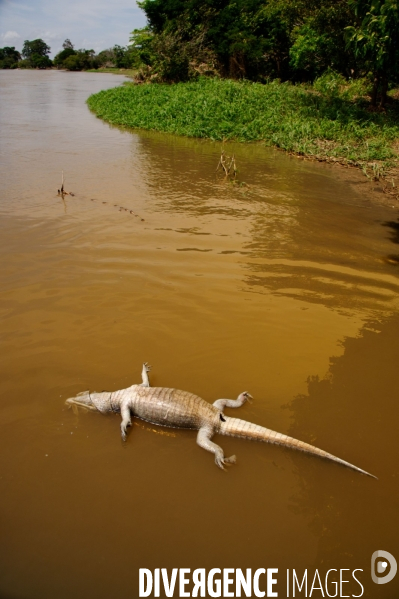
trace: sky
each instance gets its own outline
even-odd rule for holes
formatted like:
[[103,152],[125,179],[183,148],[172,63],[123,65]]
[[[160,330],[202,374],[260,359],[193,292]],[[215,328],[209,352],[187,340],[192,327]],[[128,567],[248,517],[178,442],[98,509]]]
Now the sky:
[[129,36],[133,29],[145,26],[146,22],[144,13],[136,4],[135,0],[0,0],[0,47],[13,46],[21,52],[24,40],[43,39],[51,48],[50,57],[54,57],[62,48],[62,44],[66,38],[70,39],[76,49],[82,48],[93,49],[96,53],[115,45],[126,46],[129,42]]

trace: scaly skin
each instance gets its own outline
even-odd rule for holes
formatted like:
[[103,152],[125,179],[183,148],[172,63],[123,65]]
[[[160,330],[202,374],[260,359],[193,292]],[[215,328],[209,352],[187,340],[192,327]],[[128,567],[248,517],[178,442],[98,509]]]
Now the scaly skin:
[[257,425],[239,419],[227,417],[223,413],[225,408],[238,408],[252,397],[248,392],[241,393],[236,400],[218,399],[212,404],[189,392],[161,387],[150,387],[148,376],[149,366],[144,363],[142,371],[142,383],[114,392],[84,392],[73,398],[66,400],[67,405],[78,406],[103,413],[112,412],[120,412],[122,417],[121,429],[122,439],[126,441],[126,430],[131,424],[131,415],[157,425],[178,428],[198,429],[197,444],[215,455],[215,464],[221,468],[236,461],[235,455],[225,459],[222,448],[210,440],[215,434],[219,434],[261,441],[284,446],[333,461],[366,475],[377,478],[367,472],[333,455],[306,443]]

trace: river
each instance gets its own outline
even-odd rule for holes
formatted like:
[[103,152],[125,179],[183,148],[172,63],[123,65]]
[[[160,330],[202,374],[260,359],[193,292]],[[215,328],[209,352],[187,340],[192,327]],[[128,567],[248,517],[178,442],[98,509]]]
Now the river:
[[[398,252],[398,209],[370,200],[370,182],[349,170],[296,159],[261,145],[226,144],[225,151],[236,156],[239,182],[227,181],[217,169],[221,143],[113,128],[93,116],[84,102],[91,93],[122,84],[124,77],[104,74],[0,70],[1,95],[0,302],[1,334],[0,397],[0,595],[2,599],[100,599],[138,597],[138,568],[278,568],[278,597],[285,596],[286,569],[319,571],[323,580],[328,569],[348,569],[344,592],[358,596],[361,590],[350,574],[356,568],[367,598],[399,597],[399,576],[385,586],[370,582],[371,553],[382,548],[399,558],[397,534],[399,522],[398,416],[399,270],[385,258]],[[84,390],[116,390],[138,382],[143,361],[152,364],[151,385],[186,389],[210,401],[249,390],[255,402],[226,413],[308,441],[378,476],[378,481],[328,462],[277,447],[224,437],[215,438],[227,455],[237,454],[238,462],[225,473],[216,468],[212,455],[197,447],[194,431],[175,431],[136,421],[124,445],[120,438],[120,417],[67,410],[64,400]],[[63,170],[69,196],[57,196]]]

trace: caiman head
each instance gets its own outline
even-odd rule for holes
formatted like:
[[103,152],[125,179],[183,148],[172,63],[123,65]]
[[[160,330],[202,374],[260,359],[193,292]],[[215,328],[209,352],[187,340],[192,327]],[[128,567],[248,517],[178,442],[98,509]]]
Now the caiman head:
[[89,410],[105,413],[112,411],[119,411],[117,407],[113,406],[111,401],[112,393],[108,391],[96,392],[85,391],[72,398],[66,399],[66,404],[72,407],[77,406],[85,408]]
[[75,397],[70,398],[65,401],[66,405],[71,407],[76,406],[82,407],[94,411],[98,411],[98,409],[94,403],[89,391],[85,391],[80,393]]

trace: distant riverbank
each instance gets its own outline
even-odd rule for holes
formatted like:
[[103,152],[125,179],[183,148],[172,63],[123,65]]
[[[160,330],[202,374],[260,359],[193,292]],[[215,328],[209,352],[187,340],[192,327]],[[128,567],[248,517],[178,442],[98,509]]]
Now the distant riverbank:
[[367,100],[350,87],[327,86],[327,93],[323,93],[322,82],[314,87],[275,82],[264,84],[204,78],[195,82],[170,85],[157,84],[139,85],[129,84],[92,95],[88,100],[88,106],[99,117],[110,123],[124,127],[163,131],[190,137],[207,138],[215,140],[235,140],[245,142],[261,141],[289,152],[323,161],[330,161],[361,167],[368,177],[378,179],[397,168],[399,140],[399,112],[397,100],[393,100],[385,112],[371,112]]
[[96,73],[103,73],[112,74],[123,75],[127,77],[132,78],[137,74],[137,70],[133,69],[122,68],[112,67],[101,67],[97,69],[90,69],[85,72]]

